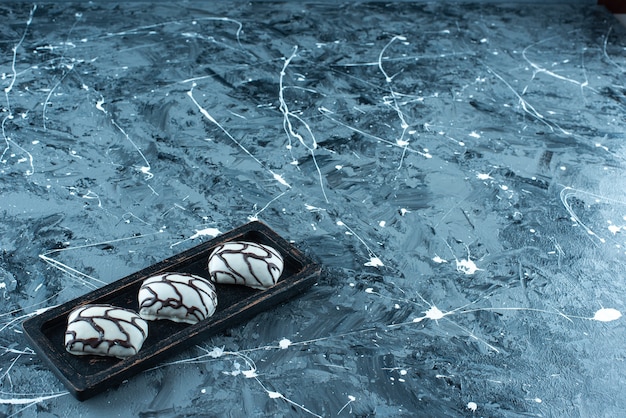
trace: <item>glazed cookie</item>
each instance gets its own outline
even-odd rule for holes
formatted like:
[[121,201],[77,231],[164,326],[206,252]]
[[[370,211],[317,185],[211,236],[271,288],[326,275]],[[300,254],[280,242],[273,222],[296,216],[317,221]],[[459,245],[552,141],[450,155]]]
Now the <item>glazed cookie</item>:
[[233,241],[222,244],[213,250],[208,261],[208,269],[211,278],[215,283],[244,285],[256,289],[266,289],[275,285],[283,271],[284,265],[283,256],[275,249],[266,245],[244,241]]
[[122,359],[137,354],[148,335],[148,324],[133,311],[126,309],[104,304],[83,305],[69,314],[67,328],[65,334],[65,347],[69,353],[77,355],[93,355],[117,357]]
[[163,273],[149,278],[144,281],[138,293],[139,309],[139,315],[146,320],[166,319],[176,322],[194,324],[207,318],[214,314],[218,303],[215,288],[212,282],[199,276],[185,273]]

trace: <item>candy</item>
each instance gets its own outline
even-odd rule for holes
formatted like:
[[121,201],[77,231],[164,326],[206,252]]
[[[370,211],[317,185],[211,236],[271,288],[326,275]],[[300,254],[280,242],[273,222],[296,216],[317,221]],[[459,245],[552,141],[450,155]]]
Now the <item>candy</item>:
[[213,315],[217,306],[217,297],[213,283],[202,277],[186,273],[164,273],[150,277],[144,281],[138,293],[139,308],[139,315],[146,320],[166,319],[176,322],[195,324]]
[[121,359],[135,355],[141,348],[148,335],[148,324],[134,312],[130,310],[103,304],[95,304],[82,306],[69,313],[67,328],[65,334],[65,347],[69,353],[77,355],[93,355],[117,357]]
[[277,250],[267,245],[243,241],[232,241],[220,245],[209,255],[208,268],[211,279],[216,283],[244,285],[256,289],[266,289],[276,284],[284,268],[283,258]]

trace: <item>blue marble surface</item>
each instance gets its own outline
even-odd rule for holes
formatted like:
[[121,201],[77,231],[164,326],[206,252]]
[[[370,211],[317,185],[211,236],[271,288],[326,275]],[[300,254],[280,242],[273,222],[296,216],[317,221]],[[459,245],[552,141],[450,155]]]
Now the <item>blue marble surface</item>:
[[[626,147],[626,31],[605,9],[591,5],[352,3],[335,4],[191,2],[171,3],[82,3],[0,4],[0,119],[0,416],[283,417],[618,416],[626,410],[626,330],[622,314],[626,308]],[[29,346],[21,330],[21,321],[252,220],[260,219],[324,266],[323,278],[309,292],[128,380],[123,385],[81,403],[73,398]]]

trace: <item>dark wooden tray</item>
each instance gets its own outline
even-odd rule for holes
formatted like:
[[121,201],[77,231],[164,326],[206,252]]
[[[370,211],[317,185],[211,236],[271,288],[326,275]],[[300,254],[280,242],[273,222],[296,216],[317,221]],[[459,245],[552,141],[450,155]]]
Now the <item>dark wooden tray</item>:
[[[106,389],[119,385],[122,381],[139,372],[155,365],[168,356],[236,325],[301,293],[316,282],[319,277],[321,269],[296,248],[264,224],[255,221],[234,229],[215,238],[57,307],[24,321],[23,328],[34,349],[78,400],[84,400]],[[218,300],[217,310],[212,317],[193,325],[175,323],[167,320],[149,321],[149,335],[138,354],[122,360],[114,358],[95,356],[77,356],[69,354],[64,348],[64,337],[68,313],[78,306],[91,303],[103,303],[138,310],[137,294],[143,280],[152,275],[167,271],[192,273],[208,278],[207,263],[209,254],[217,245],[234,240],[245,240],[269,245],[281,252],[285,263],[283,273],[277,284],[271,288],[263,291],[232,285],[216,285]]]

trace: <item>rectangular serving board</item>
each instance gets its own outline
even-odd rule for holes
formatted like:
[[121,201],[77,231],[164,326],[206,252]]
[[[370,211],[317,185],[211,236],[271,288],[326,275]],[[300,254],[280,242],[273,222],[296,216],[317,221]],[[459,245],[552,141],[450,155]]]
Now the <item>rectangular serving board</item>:
[[[260,313],[299,295],[317,281],[322,268],[263,223],[254,221],[227,232],[219,236],[73,300],[50,309],[23,322],[23,329],[33,348],[76,398],[82,401],[109,388],[115,387],[138,372],[154,366],[167,357],[251,318]],[[284,258],[284,270],[277,284],[266,290],[256,290],[242,286],[217,284],[218,306],[213,316],[193,325],[177,323],[166,320],[149,321],[148,337],[137,354],[122,360],[115,358],[96,356],[75,356],[65,351],[64,338],[68,314],[78,306],[95,303],[105,303],[138,311],[138,291],[143,281],[150,276],[165,272],[181,272],[194,274],[208,278],[207,264],[209,255],[215,247],[223,243],[238,240],[250,241],[268,245],[278,250]]]

